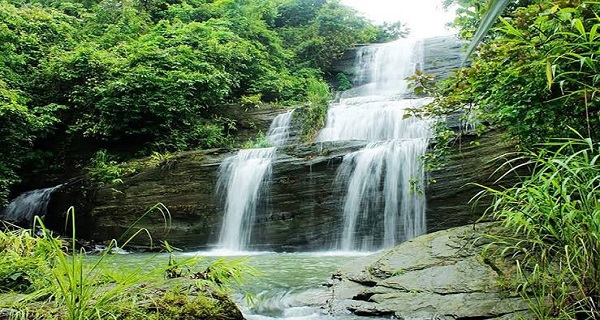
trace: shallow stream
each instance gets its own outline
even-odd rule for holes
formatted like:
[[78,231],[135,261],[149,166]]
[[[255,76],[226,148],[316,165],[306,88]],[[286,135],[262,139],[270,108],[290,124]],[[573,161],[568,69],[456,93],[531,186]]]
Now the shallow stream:
[[[367,253],[348,253],[332,252],[298,253],[248,252],[247,254],[239,253],[227,258],[234,259],[247,257],[247,264],[259,270],[262,274],[254,278],[249,278],[241,288],[237,288],[234,298],[242,310],[246,318],[250,320],[272,320],[276,319],[299,320],[331,320],[336,319],[347,320],[367,319],[349,314],[332,316],[328,314],[324,306],[330,296],[325,289],[328,282],[333,274],[343,265],[364,257]],[[116,257],[110,261],[120,267],[132,268],[149,266],[150,254],[125,254]],[[207,264],[222,257],[218,252],[198,252],[196,253],[183,253],[175,254],[175,259],[199,256],[204,257],[200,264]],[[152,258],[152,264],[159,263],[168,263],[168,254],[161,254]],[[244,291],[249,292],[257,298],[254,305],[248,305],[245,298]],[[198,266],[198,270],[202,270],[202,266]]]

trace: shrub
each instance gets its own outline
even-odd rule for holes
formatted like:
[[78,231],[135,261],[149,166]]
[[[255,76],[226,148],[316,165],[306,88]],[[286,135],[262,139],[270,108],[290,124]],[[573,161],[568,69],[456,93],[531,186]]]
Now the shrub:
[[310,79],[307,84],[307,97],[309,102],[307,106],[301,109],[300,115],[302,123],[302,127],[301,136],[303,140],[308,141],[312,140],[318,131],[324,126],[328,108],[328,103],[331,96],[328,85],[324,82],[314,79]]
[[[110,253],[118,245],[116,240],[111,241],[106,250],[98,256],[86,257],[82,249],[77,250],[74,230],[68,248],[62,240],[53,236],[37,218],[41,228],[36,236],[30,230],[0,231],[0,247],[3,253],[0,257],[0,295],[0,311],[3,319],[37,319],[41,320],[60,319],[73,320],[132,319],[196,319],[192,316],[201,316],[206,319],[223,318],[224,312],[237,311],[227,296],[231,293],[229,287],[230,283],[239,283],[244,275],[255,273],[254,269],[245,266],[243,260],[219,260],[212,263],[203,271],[192,275],[193,279],[164,279],[164,275],[169,271],[186,269],[190,273],[200,259],[196,257],[175,262],[172,258],[168,263],[156,265],[156,256],[149,256],[148,261],[133,269],[115,269],[116,256]],[[164,206],[158,204],[142,215],[140,220],[157,209],[166,214]],[[144,230],[136,232],[120,245],[126,246],[129,241]],[[71,207],[67,215],[74,218],[74,211]],[[71,218],[72,227],[75,231],[75,219]],[[177,271],[177,277],[188,275]],[[157,266],[148,269],[147,264]]]
[[488,212],[489,216],[501,220],[511,236],[501,239],[505,253],[513,252],[521,269],[518,276],[520,292],[531,302],[531,308],[539,319],[597,319],[600,315],[599,305],[600,297],[600,214],[600,146],[588,138],[562,140],[546,144],[538,151],[525,153],[507,164],[522,163],[514,168],[530,166],[534,172],[519,185],[505,190],[485,189],[495,198]]

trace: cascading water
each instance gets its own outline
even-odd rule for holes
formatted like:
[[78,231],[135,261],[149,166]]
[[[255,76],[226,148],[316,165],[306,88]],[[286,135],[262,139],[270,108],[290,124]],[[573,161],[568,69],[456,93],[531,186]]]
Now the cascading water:
[[[277,148],[269,148],[247,149],[241,150],[234,156],[229,157],[222,163],[219,173],[219,180],[217,186],[217,193],[223,195],[225,200],[224,209],[224,215],[218,245],[219,249],[234,252],[238,252],[248,249],[250,239],[255,216],[261,200],[261,194],[265,193],[264,185],[270,180],[271,164]],[[266,138],[271,145],[278,146],[284,145],[289,140],[293,109],[275,117],[271,125]]]
[[19,223],[30,224],[33,220],[34,216],[39,216],[43,218],[46,215],[47,209],[51,194],[63,185],[59,185],[54,187],[34,190],[23,193],[12,200],[0,215],[2,219]]
[[423,195],[425,174],[419,159],[426,153],[430,132],[430,122],[410,116],[408,110],[420,107],[431,100],[427,98],[410,99],[405,78],[413,74],[423,63],[422,44],[417,40],[401,40],[392,43],[361,48],[357,53],[357,65],[358,73],[356,82],[361,85],[343,95],[339,102],[330,107],[325,127],[318,136],[317,141],[365,140],[371,142],[362,150],[346,155],[338,173],[337,180],[347,188],[343,206],[344,225],[339,248],[346,251],[353,250],[367,251],[392,246],[396,243],[425,233],[425,201]]
[[276,116],[271,124],[266,138],[269,143],[274,146],[280,146],[285,145],[288,141],[290,137],[291,124],[294,110],[291,110],[287,112]]
[[218,246],[221,249],[232,251],[241,251],[247,249],[250,238],[255,215],[265,183],[270,177],[272,160],[275,154],[275,148],[261,148],[257,149],[247,149],[241,150],[234,156],[229,157],[221,164],[217,192],[225,194],[224,216]]
[[403,39],[396,41],[380,45],[373,45],[360,48],[357,52],[355,66],[356,64],[357,73],[353,82],[357,87],[348,93],[357,95],[366,96],[376,94],[382,94],[386,96],[397,94],[406,94],[408,84],[405,80],[406,77],[413,75],[414,71],[423,67],[423,49],[422,40],[416,39]]
[[[402,141],[390,141],[371,143],[364,149],[350,154],[345,157],[338,175],[338,179],[348,179],[347,188],[343,210],[344,214],[344,225],[340,248],[345,251],[358,250],[368,251],[380,246],[389,247],[402,240],[409,239],[421,234],[425,231],[425,204],[422,200],[423,180],[423,169],[416,159],[425,152],[428,144],[426,139],[414,139]],[[379,229],[373,228],[382,222],[383,224]],[[383,211],[383,221],[380,221],[379,216]],[[375,238],[382,239],[377,242]]]

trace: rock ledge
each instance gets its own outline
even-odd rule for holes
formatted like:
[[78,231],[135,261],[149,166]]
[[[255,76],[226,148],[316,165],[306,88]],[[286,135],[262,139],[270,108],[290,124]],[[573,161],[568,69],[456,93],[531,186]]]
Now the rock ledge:
[[497,266],[492,266],[480,256],[486,242],[479,237],[483,231],[498,227],[497,225],[487,223],[444,230],[413,239],[384,252],[365,258],[360,262],[345,266],[333,277],[332,294],[328,307],[332,313],[352,312],[357,315],[372,316],[394,316],[399,319],[513,319],[528,318],[527,303],[517,295],[503,290],[499,284],[500,277]]

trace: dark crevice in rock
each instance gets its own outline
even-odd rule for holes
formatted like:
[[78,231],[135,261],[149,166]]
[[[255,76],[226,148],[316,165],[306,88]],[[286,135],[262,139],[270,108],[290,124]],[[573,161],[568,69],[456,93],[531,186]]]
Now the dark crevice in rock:
[[369,287],[373,287],[377,286],[378,282],[370,280],[358,279],[349,279],[349,281],[351,281],[355,283]]
[[504,313],[500,313],[492,315],[487,315],[468,317],[459,317],[452,315],[448,315],[454,317],[455,320],[482,320],[497,319],[503,317],[503,316],[512,315],[522,311],[527,311],[527,309],[522,309],[524,310],[515,310],[514,312]]
[[371,302],[371,297],[376,294],[372,292],[362,292],[352,297],[352,300],[364,301]]
[[391,289],[397,292],[414,293],[424,293],[437,295],[444,296],[466,294],[483,293],[488,292],[483,290],[472,290],[452,291],[444,292],[433,290],[423,290],[404,288],[396,286],[388,285],[384,283],[380,283],[376,286],[379,288]]
[[504,273],[491,259],[487,258],[483,258],[482,260],[484,264],[488,265],[491,269],[495,271],[499,276],[503,276],[504,274]]
[[354,314],[358,316],[379,317],[385,317],[392,316],[396,313],[394,311],[386,310],[366,310],[350,307],[348,307],[348,310]]

